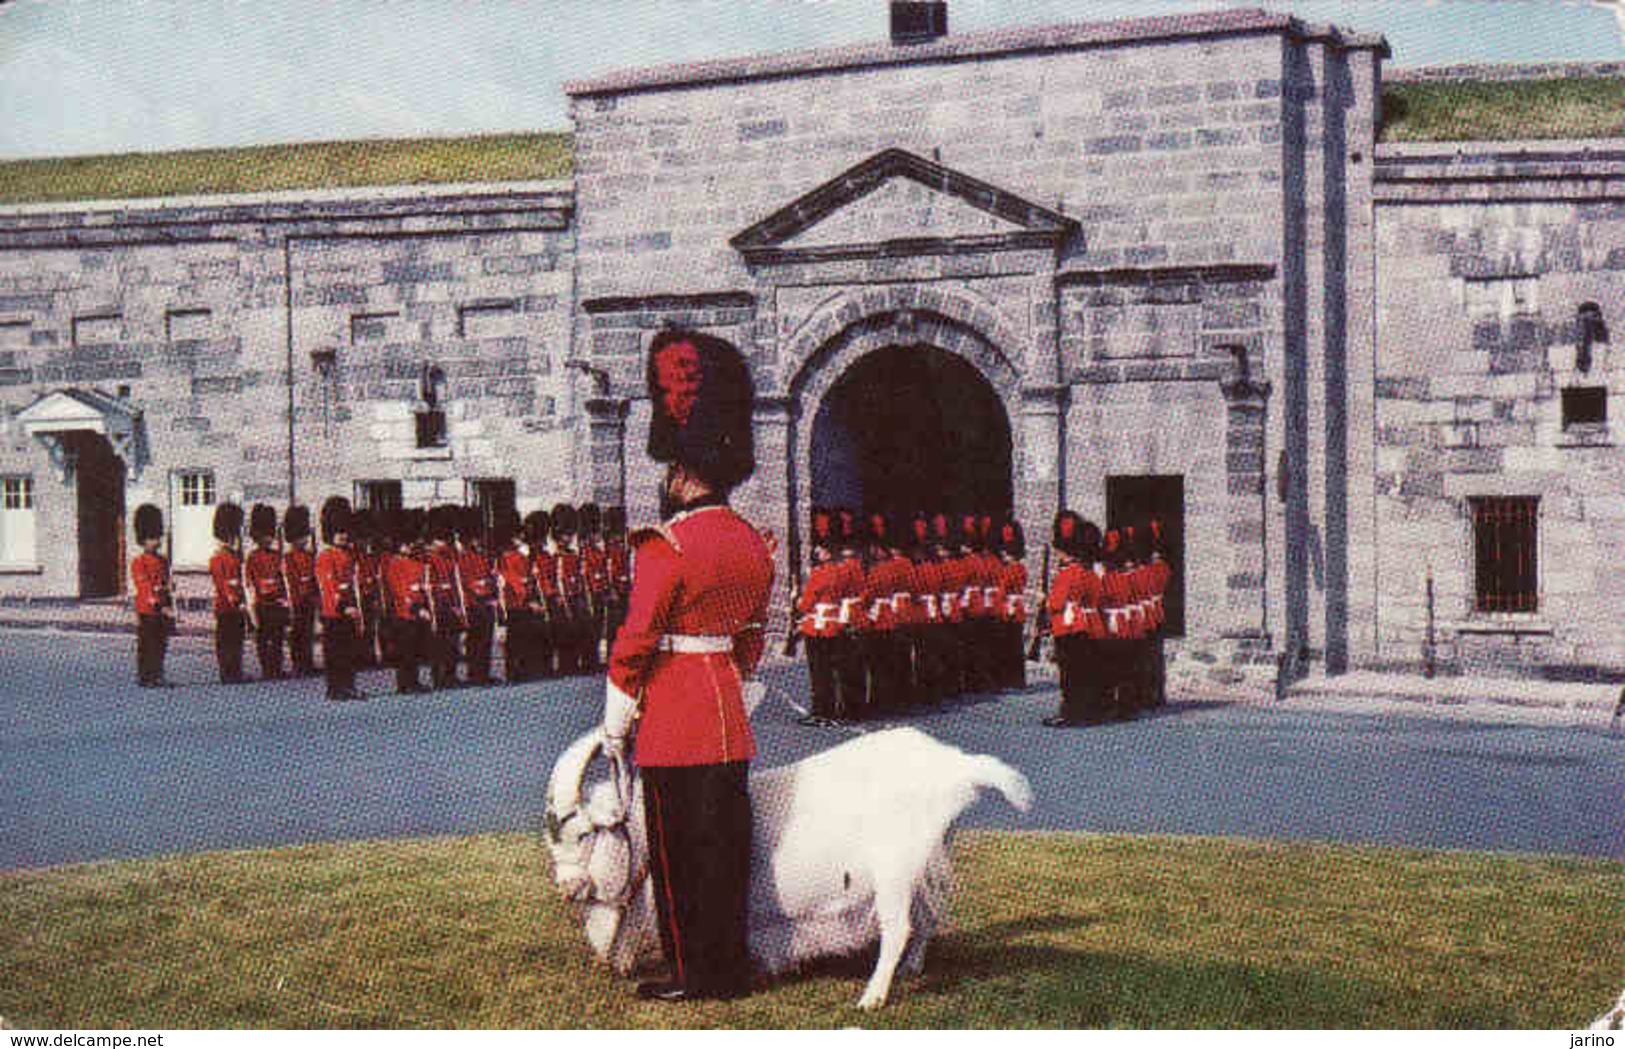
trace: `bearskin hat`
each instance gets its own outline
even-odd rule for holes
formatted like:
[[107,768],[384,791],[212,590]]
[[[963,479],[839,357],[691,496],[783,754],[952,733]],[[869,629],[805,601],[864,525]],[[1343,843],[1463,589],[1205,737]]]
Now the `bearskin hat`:
[[351,536],[352,544],[360,548],[370,548],[376,539],[375,511],[368,509],[354,509],[351,515],[349,532]]
[[835,517],[829,509],[815,508],[812,512],[811,524],[812,528],[812,547],[828,550],[833,548],[837,535]]
[[331,496],[323,502],[320,512],[321,539],[324,544],[332,545],[337,534],[350,532],[352,510],[349,500],[342,496]]
[[227,543],[240,537],[244,518],[243,511],[237,503],[227,501],[217,506],[213,520],[213,536],[220,542]]
[[494,513],[489,534],[489,541],[492,548],[497,550],[504,549],[511,545],[521,528],[519,516],[513,509]]
[[983,548],[989,548],[994,538],[993,527],[995,518],[989,513],[982,513],[978,519],[977,526],[978,538]]
[[555,505],[551,513],[552,531],[555,538],[562,540],[572,538],[577,533],[579,525],[579,514],[576,508],[566,503],[560,503]]
[[947,545],[949,538],[949,525],[947,515],[940,512],[933,515],[931,522],[931,529],[934,542],[939,545]]
[[962,514],[960,525],[960,545],[974,550],[980,547],[980,541],[978,527],[978,516],[973,513]]
[[307,537],[311,534],[309,509],[300,503],[289,506],[283,517],[285,538],[291,541],[302,539]]
[[1052,545],[1058,551],[1081,560],[1091,560],[1094,548],[1099,546],[1099,529],[1072,510],[1061,510],[1055,517],[1052,533]]
[[542,510],[535,510],[526,515],[523,522],[523,531],[528,545],[537,550],[546,542],[552,530],[551,518],[547,512]]
[[157,506],[150,504],[142,504],[135,510],[134,521],[134,530],[138,543],[161,538],[163,533],[163,514]]
[[589,502],[582,505],[579,511],[580,519],[579,523],[581,536],[590,539],[596,538],[601,534],[603,518],[601,509],[594,503]]
[[680,464],[714,487],[730,490],[750,476],[754,469],[752,422],[754,387],[747,364],[735,346],[713,335],[672,329],[656,335],[650,347],[646,376],[652,411],[647,452],[654,461]]
[[888,547],[893,545],[890,523],[887,515],[882,512],[874,512],[869,515],[867,521],[867,531],[868,537],[873,543]]
[[626,531],[626,519],[624,507],[618,506],[612,506],[604,509],[603,520],[603,530],[606,537],[612,538],[623,537]]
[[924,547],[929,543],[930,527],[928,519],[922,510],[915,514],[912,520],[911,527],[914,545],[918,547]]
[[842,545],[849,546],[855,543],[857,539],[857,529],[855,513],[849,508],[841,507],[835,511],[838,522],[838,533]]
[[274,538],[276,531],[277,523],[276,512],[273,507],[265,504],[255,504],[250,511],[249,522],[249,531],[251,536],[257,539],[262,536]]
[[1109,529],[1104,533],[1102,545],[1101,558],[1109,565],[1113,566],[1122,565],[1124,558],[1122,547],[1122,532],[1117,529]]
[[1001,526],[999,537],[999,550],[1018,560],[1025,558],[1025,544],[1023,530],[1019,522],[1013,519],[1009,519]]
[[1166,532],[1165,527],[1161,519],[1157,517],[1151,517],[1147,524],[1147,540],[1148,554],[1166,558]]

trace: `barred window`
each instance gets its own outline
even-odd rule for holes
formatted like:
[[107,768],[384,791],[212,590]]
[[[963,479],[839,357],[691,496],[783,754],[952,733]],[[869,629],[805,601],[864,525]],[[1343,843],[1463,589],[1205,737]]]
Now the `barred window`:
[[1473,521],[1475,553],[1475,610],[1479,612],[1535,612],[1538,608],[1537,544],[1538,497],[1482,497],[1470,499]]

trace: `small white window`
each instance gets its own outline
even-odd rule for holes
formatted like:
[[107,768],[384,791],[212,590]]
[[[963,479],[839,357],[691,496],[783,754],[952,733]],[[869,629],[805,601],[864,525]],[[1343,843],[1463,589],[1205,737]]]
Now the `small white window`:
[[76,316],[73,321],[73,344],[79,346],[113,343],[123,340],[123,323],[121,314],[115,313]]
[[34,565],[37,557],[33,480],[31,476],[7,476],[0,479],[0,564]]
[[392,312],[359,313],[351,316],[350,322],[351,344],[388,341],[399,320],[399,313]]
[[213,518],[216,495],[215,479],[211,471],[194,470],[179,472],[175,475],[173,538],[173,554],[175,567],[205,567],[214,552]]
[[506,338],[520,334],[519,313],[515,305],[510,302],[481,303],[464,306],[459,309],[459,328],[462,339]]

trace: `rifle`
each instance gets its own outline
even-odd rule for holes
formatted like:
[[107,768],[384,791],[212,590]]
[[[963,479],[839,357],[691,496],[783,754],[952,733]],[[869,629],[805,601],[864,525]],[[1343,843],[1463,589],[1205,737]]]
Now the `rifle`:
[[454,555],[451,562],[453,584],[457,596],[459,612],[464,630],[468,629],[470,624],[460,565],[460,556],[454,548]]
[[260,628],[257,607],[257,595],[251,584],[247,569],[247,554],[245,551],[240,558],[240,578],[244,593],[244,608],[246,617],[250,626],[257,634]]
[[359,559],[352,557],[352,586],[354,590],[357,613],[357,628],[361,638],[365,638],[367,625],[364,596],[364,592],[360,584]]
[[798,622],[798,609],[803,582],[798,574],[794,577],[790,595],[789,618],[789,624],[783,654],[787,658],[796,658],[800,637]]
[[431,630],[434,634],[439,635],[439,623],[437,609],[437,602],[435,598],[430,569],[430,561],[426,558],[423,564],[423,586],[427,601]]
[[1042,573],[1043,581],[1042,595],[1034,615],[1034,634],[1026,653],[1026,661],[1035,662],[1040,661],[1042,640],[1049,633],[1051,628],[1048,604],[1048,593],[1050,581],[1050,565],[1051,545],[1045,544]]

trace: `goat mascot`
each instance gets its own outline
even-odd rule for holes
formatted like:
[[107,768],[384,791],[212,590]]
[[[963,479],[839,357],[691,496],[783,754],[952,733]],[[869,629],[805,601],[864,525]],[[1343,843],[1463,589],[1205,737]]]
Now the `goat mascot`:
[[[898,967],[910,975],[921,970],[927,945],[945,906],[951,876],[947,845],[952,824],[983,788],[993,788],[1020,811],[1029,808],[1032,790],[1022,774],[993,756],[967,754],[913,728],[895,728],[864,735],[794,764],[752,774],[753,842],[749,892],[749,948],[755,968],[769,974],[787,972],[806,960],[854,953],[879,940],[877,965],[857,1005],[866,1010],[884,1005]],[[557,888],[583,910],[587,938],[600,959],[623,975],[660,952],[639,782],[623,762],[612,762],[612,776],[589,783],[586,777],[601,753],[602,736],[596,730],[579,738],[556,762],[549,782],[546,819]]]

